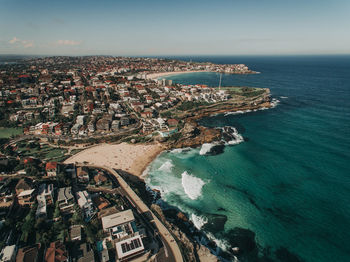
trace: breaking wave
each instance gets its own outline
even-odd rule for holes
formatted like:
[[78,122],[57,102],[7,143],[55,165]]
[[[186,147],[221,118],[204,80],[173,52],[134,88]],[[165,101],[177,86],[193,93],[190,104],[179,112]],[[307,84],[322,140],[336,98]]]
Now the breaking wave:
[[225,144],[226,145],[236,145],[241,143],[244,142],[244,139],[242,135],[238,133],[237,129],[233,127],[227,126],[226,126],[222,128],[223,132],[223,141]]
[[168,160],[162,164],[159,168],[158,170],[161,171],[169,173],[173,170],[172,169],[174,166],[171,160]]
[[187,171],[186,171],[182,173],[182,186],[186,194],[190,199],[195,200],[200,197],[202,192],[202,188],[205,184],[205,182],[199,178],[198,178],[187,173]]
[[200,155],[205,155],[209,153],[210,153],[211,149],[217,144],[214,143],[204,143],[204,145],[203,143],[199,152]]
[[191,220],[196,228],[199,230],[208,222],[207,218],[201,216],[195,215],[197,214],[192,213],[191,218]]
[[187,152],[191,150],[191,148],[189,147],[185,147],[187,148],[176,148],[171,150],[170,153],[178,154],[183,152]]
[[275,108],[280,102],[280,100],[273,98],[271,102],[271,108]]

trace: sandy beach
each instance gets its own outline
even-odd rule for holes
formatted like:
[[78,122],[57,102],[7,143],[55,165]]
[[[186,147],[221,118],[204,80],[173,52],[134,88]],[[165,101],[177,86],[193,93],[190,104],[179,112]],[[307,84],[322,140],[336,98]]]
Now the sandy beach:
[[152,73],[147,75],[147,79],[153,79],[155,80],[161,77],[164,77],[168,76],[181,74],[196,73],[204,72],[208,72],[210,71],[198,70],[196,71],[182,71],[170,72],[166,72]]
[[112,145],[110,144],[104,144],[98,145],[80,152],[66,160],[65,163],[73,163],[77,162],[81,163],[85,161],[91,164],[107,166],[112,168],[121,169],[141,178],[142,173],[158,154],[162,152],[165,148],[160,144],[139,144],[135,145],[126,143]]

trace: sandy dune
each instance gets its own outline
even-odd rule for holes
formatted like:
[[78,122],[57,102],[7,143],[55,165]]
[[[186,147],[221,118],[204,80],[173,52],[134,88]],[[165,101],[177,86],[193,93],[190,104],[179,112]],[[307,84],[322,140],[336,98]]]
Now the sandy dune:
[[149,164],[158,154],[165,149],[159,144],[140,144],[134,145],[132,144],[122,143],[114,145],[108,144],[104,144],[98,145],[80,152],[66,160],[65,163],[73,163],[77,162],[81,163],[85,161],[91,164],[102,165],[118,169],[121,169],[139,177]]

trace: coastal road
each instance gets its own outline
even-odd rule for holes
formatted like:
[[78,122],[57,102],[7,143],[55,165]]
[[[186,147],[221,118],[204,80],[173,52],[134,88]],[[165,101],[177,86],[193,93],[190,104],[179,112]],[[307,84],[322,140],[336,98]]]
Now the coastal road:
[[131,202],[136,208],[140,214],[147,214],[150,219],[156,226],[163,243],[164,243],[164,249],[165,249],[163,261],[168,261],[183,262],[183,258],[179,247],[176,242],[174,238],[168,230],[163,224],[144,203],[130,187],[125,181],[115,170],[111,168],[106,166],[88,165],[84,165],[84,166],[92,168],[104,169],[111,174],[116,178],[120,186],[125,192],[127,196]]

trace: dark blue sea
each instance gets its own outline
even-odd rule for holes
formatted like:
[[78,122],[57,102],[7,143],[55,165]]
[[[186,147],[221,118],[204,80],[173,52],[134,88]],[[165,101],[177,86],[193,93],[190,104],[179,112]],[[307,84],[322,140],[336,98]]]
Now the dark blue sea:
[[[242,114],[220,115],[200,120],[201,124],[212,127],[234,126],[246,141],[234,146],[226,146],[223,154],[212,156],[199,155],[200,148],[187,151],[176,150],[162,153],[150,166],[147,182],[150,187],[161,189],[163,200],[185,212],[197,227],[218,244],[223,250],[232,248],[230,241],[233,229],[238,227],[253,231],[260,250],[269,248],[272,261],[289,261],[276,253],[282,246],[302,261],[313,262],[338,261],[343,262],[350,261],[350,56],[241,57],[222,57],[183,57],[179,59],[198,61],[209,61],[215,63],[244,63],[251,69],[262,73],[249,75],[222,75],[222,86],[242,86],[270,88],[273,97],[280,101],[278,105],[272,109]],[[219,75],[215,73],[196,73],[168,77],[176,82],[184,84],[205,84],[218,87]],[[227,220],[223,227],[206,227],[213,213],[226,216]]]

